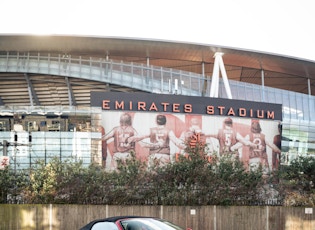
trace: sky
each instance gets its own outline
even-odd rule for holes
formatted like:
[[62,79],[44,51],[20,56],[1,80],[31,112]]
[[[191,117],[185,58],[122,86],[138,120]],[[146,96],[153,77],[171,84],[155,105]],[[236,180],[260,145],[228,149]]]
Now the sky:
[[0,34],[35,34],[40,36],[45,35],[77,35],[107,37],[123,37],[196,43],[250,50],[258,51],[294,57],[307,60],[315,61],[315,1],[309,0],[209,0],[76,0],[1,0],[1,19]]

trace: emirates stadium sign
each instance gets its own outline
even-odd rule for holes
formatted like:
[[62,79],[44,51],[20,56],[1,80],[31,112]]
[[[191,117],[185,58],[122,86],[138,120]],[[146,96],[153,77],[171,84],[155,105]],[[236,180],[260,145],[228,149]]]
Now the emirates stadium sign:
[[218,98],[200,97],[173,95],[149,94],[147,93],[130,93],[96,92],[91,92],[91,106],[102,107],[103,110],[130,111],[147,112],[178,113],[226,116],[241,117],[276,120],[282,120],[282,105],[258,102],[235,100]]

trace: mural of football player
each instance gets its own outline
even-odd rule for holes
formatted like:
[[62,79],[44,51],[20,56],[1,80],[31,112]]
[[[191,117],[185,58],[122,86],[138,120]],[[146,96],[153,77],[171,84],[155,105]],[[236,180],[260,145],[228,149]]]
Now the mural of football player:
[[262,133],[262,130],[260,125],[259,120],[252,120],[251,124],[250,133],[248,137],[247,138],[249,142],[248,144],[249,146],[249,167],[252,169],[256,168],[260,163],[263,167],[264,173],[268,173],[269,171],[269,165],[267,151],[267,146],[271,148],[275,153],[280,154],[281,152],[279,148],[274,144],[266,140],[265,134]]
[[[272,170],[277,170],[279,167],[281,156],[281,151],[279,152],[273,150],[272,153]],[[281,150],[281,142],[282,126],[279,122],[278,127],[278,134],[274,136],[273,140],[273,144],[274,144],[279,148],[277,149]]]
[[182,143],[180,147],[180,154],[186,156],[190,155],[185,152],[185,151],[187,147],[192,148],[196,147],[197,144],[202,145],[199,147],[206,147],[202,150],[204,150],[204,156],[208,158],[211,161],[214,151],[213,144],[209,137],[212,135],[206,133],[206,131],[202,129],[202,116],[194,116],[187,115],[186,118],[186,124],[188,124],[188,128],[182,132],[179,139],[180,139]]
[[131,115],[127,113],[123,113],[120,117],[120,125],[115,127],[108,133],[102,137],[102,140],[107,141],[107,142],[112,139],[114,142],[114,146],[111,164],[111,169],[115,169],[117,166],[117,160],[119,159],[124,160],[130,157],[131,155],[130,156],[131,151],[135,151],[135,143],[133,142],[128,142],[128,138],[129,138],[137,134],[136,130],[132,127],[132,119]]
[[213,135],[207,135],[207,137],[211,137],[216,138],[219,142],[219,155],[220,157],[227,154],[232,154],[237,158],[239,158],[239,154],[238,154],[237,150],[242,147],[245,141],[243,137],[237,132],[233,128],[233,120],[229,117],[228,117],[224,119],[223,124],[221,129],[219,129],[217,134]]
[[180,140],[181,140],[183,145],[180,146],[184,149],[186,147],[185,144],[188,144],[192,145],[194,144],[197,137],[195,136],[198,136],[201,143],[205,144],[206,140],[205,134],[201,128],[201,125],[199,120],[198,117],[192,117],[189,122],[190,124],[189,128],[183,132],[182,132],[180,136]]
[[[102,138],[101,144],[102,158],[102,165],[105,169],[106,166],[107,154],[107,141]],[[102,135],[102,137],[106,136],[105,135],[105,130],[103,126],[99,126],[98,129],[98,131],[100,131]]]
[[178,147],[180,146],[181,142],[175,135],[173,131],[167,128],[166,125],[167,119],[165,115],[160,114],[156,116],[156,124],[157,126],[150,128],[149,132],[145,134],[141,135],[135,136],[128,138],[128,142],[132,142],[131,143],[143,140],[147,138],[149,139],[149,143],[147,142],[142,142],[141,145],[149,149],[149,167],[157,159],[161,166],[171,161],[170,154],[170,140]]

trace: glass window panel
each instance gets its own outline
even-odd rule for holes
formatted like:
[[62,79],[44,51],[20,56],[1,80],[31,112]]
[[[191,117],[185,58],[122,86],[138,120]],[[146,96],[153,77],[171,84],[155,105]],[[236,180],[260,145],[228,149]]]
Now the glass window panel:
[[296,107],[297,119],[301,120],[304,119],[304,114],[303,103],[303,99],[301,94],[295,94],[294,96],[296,103]]
[[290,92],[289,93],[289,99],[290,109],[291,119],[298,119],[298,113],[296,101],[296,97]]
[[265,87],[264,90],[263,94],[264,92],[265,101],[271,103],[275,103],[275,97],[274,90],[271,88]]
[[247,85],[245,87],[245,100],[252,100],[253,96],[254,98],[253,93],[253,88],[251,86]]
[[253,100],[258,102],[262,101],[261,94],[262,96],[262,87],[257,85],[253,85]]
[[305,120],[309,121],[310,119],[309,101],[309,95],[302,95],[303,110],[304,116],[304,120]]
[[282,93],[282,100],[283,108],[282,106],[283,110],[283,119],[291,119],[291,110],[289,101],[289,97],[287,93]]
[[283,95],[282,91],[276,90],[275,89],[274,94],[275,94],[274,103],[281,104],[283,104]]
[[224,98],[228,98],[225,87],[224,83],[222,79],[220,79],[219,86],[219,97]]
[[315,126],[314,122],[310,122],[308,130],[308,142],[310,143],[314,143],[315,145]]
[[315,115],[314,117],[315,111],[315,98],[314,96],[310,96],[309,99],[309,109],[310,119],[311,121],[315,121]]

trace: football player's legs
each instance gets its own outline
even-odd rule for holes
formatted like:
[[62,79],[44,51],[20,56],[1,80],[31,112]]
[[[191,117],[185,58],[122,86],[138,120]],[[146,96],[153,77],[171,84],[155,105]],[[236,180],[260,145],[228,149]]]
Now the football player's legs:
[[280,154],[273,152],[272,153],[272,168],[273,170],[278,169],[280,160]]
[[250,170],[254,171],[257,170],[258,170],[259,166],[261,163],[261,162],[260,158],[254,157],[256,158],[250,158],[249,161],[249,166]]
[[261,158],[261,163],[263,171],[263,174],[268,174],[269,172],[269,165],[268,158],[266,153],[264,153],[264,155],[263,153],[261,157],[260,160]]
[[110,163],[112,163],[111,166],[112,169],[116,169],[117,167],[117,161],[122,160],[120,161],[124,161],[132,156],[130,154],[129,152],[117,152],[115,153],[114,153],[112,162]]
[[162,166],[170,162],[170,155],[166,154],[155,153],[155,154],[150,155],[149,164],[149,166],[154,166],[152,165],[159,164],[157,165]]
[[164,165],[170,162],[170,155],[164,154],[158,154],[158,158],[162,165]]

